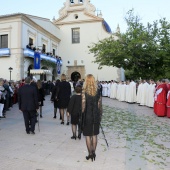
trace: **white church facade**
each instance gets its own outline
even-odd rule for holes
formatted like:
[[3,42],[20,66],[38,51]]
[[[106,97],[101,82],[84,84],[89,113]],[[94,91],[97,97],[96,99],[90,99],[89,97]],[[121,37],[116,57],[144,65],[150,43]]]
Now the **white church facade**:
[[[102,81],[117,80],[117,81],[122,80],[124,76],[121,69],[114,67],[110,67],[104,66],[100,71],[98,68],[98,64],[92,62],[96,59],[90,54],[88,46],[112,35],[113,35],[109,26],[103,18],[101,14],[95,16],[95,6],[91,4],[89,0],[66,0],[63,7],[59,10],[59,18],[52,21],[52,22],[48,19],[20,13],[0,16],[0,77],[15,80],[13,81],[19,80],[31,74],[36,74],[38,79],[42,79],[51,80],[59,78],[62,73],[66,74],[68,79],[73,79],[77,76],[79,76],[83,79],[88,74],[93,74],[97,79]],[[34,50],[29,48],[29,44],[36,48],[36,51],[40,50],[44,52],[40,54],[41,64],[40,69],[45,71],[38,74],[31,72],[34,68]],[[58,67],[54,67],[57,61],[56,56],[61,57],[62,61],[62,64],[60,72],[58,72]],[[9,68],[13,70],[10,72]]]

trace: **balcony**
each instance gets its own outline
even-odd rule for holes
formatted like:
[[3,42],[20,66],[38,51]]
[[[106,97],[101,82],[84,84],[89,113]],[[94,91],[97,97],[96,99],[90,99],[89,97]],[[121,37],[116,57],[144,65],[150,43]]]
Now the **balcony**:
[[10,49],[8,48],[0,48],[0,57],[8,57],[12,54],[10,54]]
[[[57,61],[56,57],[49,55],[44,54],[40,54],[40,59],[43,60],[49,61],[56,64],[57,62]],[[27,57],[35,59],[34,58],[34,51],[27,48],[25,49],[24,50],[24,57]]]

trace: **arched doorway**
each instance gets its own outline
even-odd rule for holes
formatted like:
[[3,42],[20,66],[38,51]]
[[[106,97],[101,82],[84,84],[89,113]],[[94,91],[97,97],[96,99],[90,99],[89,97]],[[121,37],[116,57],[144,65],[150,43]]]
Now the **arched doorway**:
[[71,76],[71,80],[75,82],[77,82],[79,78],[80,80],[81,76],[79,72],[76,71],[72,73]]
[[32,78],[33,77],[31,73],[30,75],[30,70],[33,69],[33,65],[29,65],[29,66],[27,70],[27,76],[31,77]]

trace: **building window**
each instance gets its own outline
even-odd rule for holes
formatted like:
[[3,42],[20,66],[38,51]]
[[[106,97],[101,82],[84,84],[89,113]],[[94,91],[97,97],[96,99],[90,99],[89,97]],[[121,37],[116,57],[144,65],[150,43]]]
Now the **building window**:
[[83,3],[83,0],[79,0],[79,3]]
[[78,15],[76,14],[74,15],[75,19],[78,19]]
[[6,35],[0,35],[0,48],[8,48],[8,34],[4,34]]
[[33,39],[31,38],[29,38],[29,44],[32,45],[33,45]]
[[42,47],[42,52],[45,53],[46,53],[46,45],[44,43]]
[[53,54],[55,57],[55,49],[53,49]]
[[80,43],[80,28],[73,28],[72,31],[72,43]]

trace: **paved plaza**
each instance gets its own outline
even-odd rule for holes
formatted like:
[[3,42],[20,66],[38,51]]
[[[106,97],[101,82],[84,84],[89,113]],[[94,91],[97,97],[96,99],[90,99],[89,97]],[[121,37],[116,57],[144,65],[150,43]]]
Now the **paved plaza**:
[[[102,122],[102,126],[105,134],[105,139],[102,133],[99,134],[98,139],[98,144],[96,152],[96,160],[93,162],[84,158],[88,155],[84,136],[81,140],[72,140],[70,137],[72,136],[71,125],[67,126],[65,121],[64,125],[60,125],[59,114],[57,115],[57,119],[53,119],[53,105],[50,101],[50,96],[46,96],[45,105],[43,108],[43,117],[39,122],[40,132],[38,128],[38,124],[36,124],[35,135],[27,134],[25,132],[23,116],[16,103],[11,110],[7,112],[7,119],[0,119],[0,169],[3,170],[78,170],[162,170],[170,170],[170,119],[154,116],[153,109],[143,106],[138,106],[138,104],[130,104],[107,98],[103,98],[103,110],[104,110]],[[107,140],[109,147],[105,144]]]

